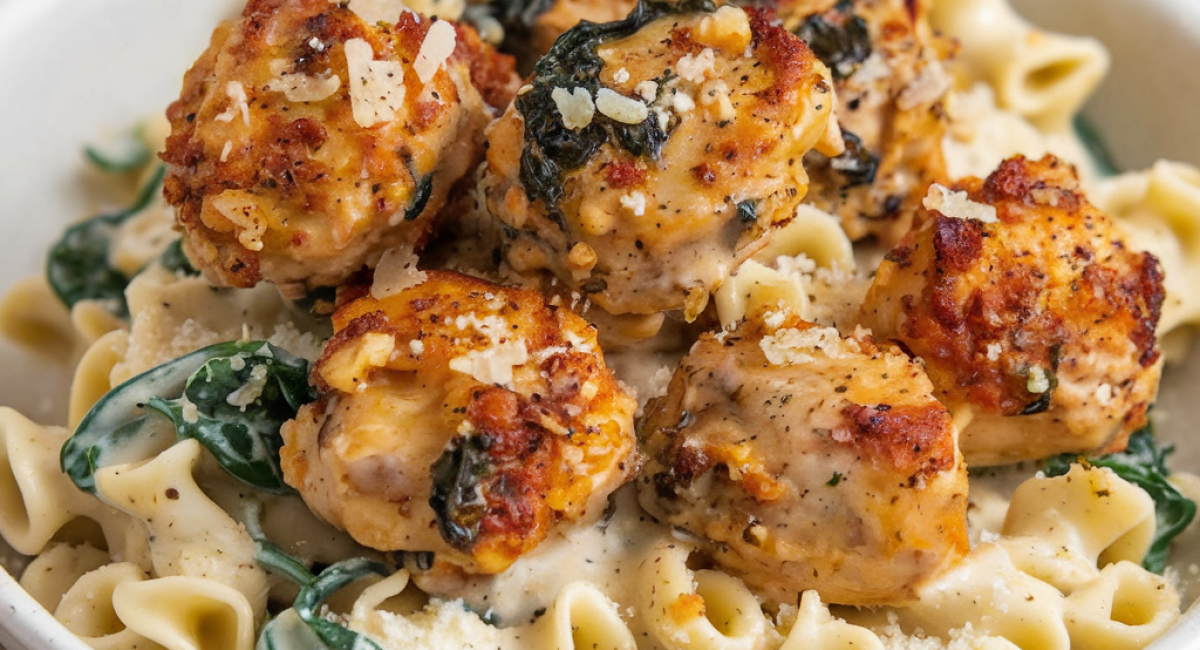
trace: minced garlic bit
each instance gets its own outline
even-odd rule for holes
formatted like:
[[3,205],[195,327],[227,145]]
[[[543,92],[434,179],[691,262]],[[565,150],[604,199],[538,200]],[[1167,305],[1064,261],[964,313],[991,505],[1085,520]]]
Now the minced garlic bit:
[[417,57],[413,64],[413,68],[422,83],[427,84],[442,66],[455,49],[457,40],[457,33],[452,23],[445,20],[438,20],[432,24],[422,44]]
[[1051,386],[1050,377],[1046,370],[1037,364],[1028,369],[1028,375],[1027,388],[1028,392],[1035,394],[1041,394],[1050,390]]
[[627,97],[607,88],[601,88],[597,93],[595,104],[597,110],[608,117],[616,121],[627,124],[639,124],[645,121],[649,114],[649,109],[646,104],[633,98]]
[[644,216],[646,205],[646,197],[641,191],[633,191],[619,198],[622,206],[628,209],[636,216]]
[[239,81],[229,81],[226,87],[226,93],[232,102],[227,109],[219,115],[215,116],[214,120],[222,122],[231,122],[240,113],[245,125],[250,127],[250,121],[248,99],[244,86]]
[[403,0],[350,0],[347,7],[365,22],[371,25],[382,22],[391,25],[395,24],[401,15],[407,8]]
[[349,77],[349,87],[353,117],[358,126],[367,128],[394,120],[398,111],[403,107],[405,92],[403,69],[399,61],[375,61],[372,46],[361,38],[347,40],[344,46]]
[[582,129],[589,125],[594,117],[595,105],[587,89],[579,87],[569,90],[557,87],[551,91],[551,96],[562,118],[564,126],[570,129]]
[[813,327],[802,330],[792,328],[780,330],[763,338],[759,345],[770,364],[780,366],[812,362],[816,359],[812,354],[819,351],[827,358],[837,359],[848,357],[852,354],[862,352],[857,341],[843,339],[837,329],[830,327]]
[[327,77],[288,72],[289,62],[285,59],[275,59],[270,62],[269,67],[274,78],[266,84],[266,89],[283,93],[289,101],[299,103],[321,101],[331,96],[339,90],[341,85],[341,78],[335,74]]
[[996,207],[970,200],[965,191],[953,191],[939,184],[935,183],[930,185],[928,192],[924,198],[922,204],[926,209],[939,212],[946,217],[968,220],[974,220],[984,223],[998,223]]

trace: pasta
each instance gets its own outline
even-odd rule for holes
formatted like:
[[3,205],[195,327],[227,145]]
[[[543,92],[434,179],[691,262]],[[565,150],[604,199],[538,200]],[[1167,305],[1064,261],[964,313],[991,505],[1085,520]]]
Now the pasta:
[[[166,116],[141,126],[130,160],[90,150],[91,159],[138,185],[131,207],[75,224],[50,251],[46,276],[17,282],[0,301],[0,335],[73,370],[63,428],[0,406],[0,536],[27,560],[20,584],[70,632],[99,649],[558,650],[1139,650],[1174,626],[1189,596],[1165,558],[1194,515],[1200,478],[1170,470],[1147,422],[1159,378],[1200,318],[1200,169],[1174,161],[1108,178],[1089,159],[1071,124],[1110,64],[1098,40],[1040,31],[1001,0],[784,0],[768,3],[553,0],[531,4],[450,0],[249,0],[241,17],[220,25]],[[519,86],[516,64],[533,64],[527,86]]]

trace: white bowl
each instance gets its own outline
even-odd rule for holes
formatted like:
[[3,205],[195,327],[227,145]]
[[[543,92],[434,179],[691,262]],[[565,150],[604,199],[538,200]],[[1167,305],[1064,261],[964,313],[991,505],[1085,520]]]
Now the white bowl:
[[[6,231],[0,249],[0,288],[40,271],[46,248],[67,222],[94,211],[81,187],[81,145],[100,133],[119,130],[169,102],[178,92],[182,73],[205,46],[214,23],[237,12],[236,0],[0,0],[0,207]],[[1105,133],[1123,169],[1141,168],[1161,156],[1200,165],[1200,72],[1200,4],[1187,0],[1016,0],[1015,4],[1034,22],[1056,30],[1097,36],[1112,49],[1113,71],[1087,110]],[[0,404],[14,407],[41,422],[64,421],[62,400],[45,397],[65,394],[66,371],[0,341]],[[53,648],[87,649],[39,606],[5,573],[0,570],[0,645],[10,650]],[[1178,468],[1200,473],[1200,435],[1185,422],[1200,393],[1200,354],[1195,349],[1187,362],[1170,369],[1157,412],[1161,437],[1180,445],[1172,463]],[[1193,605],[1177,626],[1152,647],[1200,650],[1200,608]],[[1176,563],[1184,567],[1200,561],[1200,543],[1176,544]]]

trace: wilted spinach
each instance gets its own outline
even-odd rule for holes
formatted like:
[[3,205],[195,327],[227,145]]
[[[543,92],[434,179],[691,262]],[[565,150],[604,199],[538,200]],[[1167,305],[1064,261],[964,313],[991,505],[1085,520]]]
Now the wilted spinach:
[[667,15],[715,10],[712,0],[683,0],[677,3],[642,0],[624,20],[601,24],[584,21],[563,34],[537,63],[530,81],[531,89],[517,96],[515,106],[524,118],[525,128],[520,177],[530,201],[542,200],[559,222],[557,205],[563,195],[563,176],[583,166],[604,143],[610,143],[636,156],[657,159],[668,137],[653,113],[640,123],[631,125],[616,121],[597,111],[588,126],[577,130],[566,127],[551,96],[555,88],[572,89],[583,88],[594,98],[600,88],[599,78],[603,63],[596,51],[603,43],[628,36],[652,21]]
[[880,161],[878,155],[873,153],[864,146],[860,138],[851,131],[843,130],[843,137],[845,144],[845,150],[840,154],[830,159],[830,166],[842,175],[846,181],[844,189],[862,185],[869,185],[874,182]]
[[81,490],[95,493],[94,473],[101,467],[148,458],[175,440],[194,438],[204,445],[226,471],[243,481],[264,490],[280,493],[293,491],[283,481],[279,462],[280,426],[295,415],[300,406],[316,398],[307,382],[308,362],[264,341],[222,343],[210,346],[150,370],[114,388],[92,408],[62,448],[61,468]]
[[479,489],[480,482],[491,472],[491,462],[488,456],[489,440],[484,436],[468,436],[452,441],[449,447],[431,467],[432,489],[429,503],[435,514],[439,530],[443,538],[452,546],[465,552],[470,550],[478,537],[479,529],[487,505]]
[[850,76],[859,64],[868,58],[872,51],[871,39],[865,20],[852,13],[853,3],[849,0],[842,0],[829,12],[810,15],[795,31],[798,37],[807,42],[815,55],[829,67],[835,79],[840,79]]
[[111,146],[103,147],[92,145],[87,146],[84,152],[87,159],[101,170],[107,173],[123,173],[135,170],[144,166],[151,160],[152,152],[145,144],[141,136],[142,128],[137,128],[125,135]]
[[167,245],[159,257],[159,262],[166,269],[172,272],[192,276],[199,275],[199,271],[193,267],[190,261],[183,252],[182,245],[182,239],[177,239]]
[[115,314],[121,317],[129,316],[124,294],[129,278],[109,264],[109,255],[113,236],[120,225],[149,205],[161,188],[166,168],[160,166],[140,191],[132,206],[118,212],[97,216],[69,227],[50,250],[46,267],[47,279],[58,297],[69,308],[84,300],[101,300]]
[[[392,572],[382,563],[364,558],[354,558],[334,564],[314,576],[292,557],[292,561],[304,571],[302,575],[283,574],[301,587],[291,609],[285,611],[265,625],[256,646],[260,650],[312,650],[316,649],[339,650],[379,650],[379,646],[370,639],[319,615],[318,610],[327,599],[347,584],[369,575],[389,576]],[[274,570],[272,566],[263,562],[260,553],[259,562]]]
[[[1182,495],[1167,479],[1170,473],[1166,465],[1166,457],[1174,451],[1173,445],[1158,447],[1150,425],[1132,434],[1124,451],[1085,460],[1092,465],[1110,468],[1120,477],[1144,489],[1155,500],[1156,524],[1155,538],[1143,561],[1143,567],[1159,574],[1165,569],[1169,555],[1171,541],[1189,525],[1196,513],[1196,503]],[[1071,464],[1080,460],[1080,456],[1073,454],[1064,454],[1043,461],[1043,470],[1048,477],[1066,474]]]

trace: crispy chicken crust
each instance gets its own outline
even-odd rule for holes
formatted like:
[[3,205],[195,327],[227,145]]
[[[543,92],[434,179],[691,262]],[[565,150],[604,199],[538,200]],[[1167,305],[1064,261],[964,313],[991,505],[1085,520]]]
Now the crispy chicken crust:
[[496,285],[451,272],[431,271],[423,283],[379,300],[366,294],[340,307],[333,317],[336,331],[313,370],[313,381],[323,396],[284,426],[281,457],[286,480],[299,490],[311,509],[367,546],[381,550],[433,551],[437,562],[473,573],[497,574],[544,539],[557,526],[599,517],[608,496],[638,468],[632,417],[637,406],[605,364],[592,327],[571,312],[549,306],[537,292]]
[[921,209],[921,226],[908,235],[881,265],[864,304],[864,321],[878,336],[896,340],[924,361],[940,399],[957,413],[969,410],[973,417],[962,431],[961,447],[969,463],[983,465],[1042,458],[1065,452],[1106,453],[1123,449],[1130,433],[1146,424],[1146,412],[1157,391],[1162,367],[1154,333],[1163,300],[1162,269],[1153,255],[1128,249],[1110,219],[1092,206],[1080,192],[1074,168],[1049,156],[1037,162],[1018,157],[1006,161],[985,180],[969,177],[950,189],[966,192],[969,210],[993,205],[998,222],[990,223],[947,215],[963,208]]
[[[248,288],[263,280],[277,283],[290,295],[310,287],[337,285],[364,266],[374,266],[384,250],[400,245],[419,247],[428,237],[449,190],[482,157],[482,129],[511,98],[518,83],[510,56],[499,55],[468,26],[454,25],[454,49],[425,84],[414,65],[434,22],[406,10],[394,25],[369,25],[345,6],[323,0],[250,0],[240,19],[219,26],[209,47],[185,76],[181,97],[167,109],[173,131],[161,158],[170,165],[164,193],[176,210],[188,257],[216,284]],[[347,42],[355,44],[355,77],[349,70]],[[450,37],[440,29],[433,39],[446,43]]]
[[835,116],[846,138],[847,152],[833,158],[813,151],[804,160],[811,179],[806,202],[840,217],[846,233],[855,240],[874,235],[891,246],[910,229],[912,215],[930,182],[943,182],[946,174],[940,143],[947,125],[941,104],[952,79],[942,66],[952,47],[948,41],[934,35],[928,23],[929,0],[778,0],[778,11],[787,28],[809,39],[810,46],[832,70],[837,100]]
[[667,395],[650,403],[640,429],[647,461],[638,483],[640,503],[656,517],[702,537],[718,565],[742,578],[769,602],[794,604],[802,590],[817,589],[827,602],[856,605],[895,604],[914,599],[916,586],[966,554],[967,478],[949,413],[935,398],[923,369],[898,350],[881,350],[867,337],[842,339],[835,330],[819,328],[792,316],[776,330],[743,324],[737,331],[703,336],[673,375]]
[[[612,314],[651,314],[680,308],[689,321],[704,309],[710,290],[720,285],[736,266],[763,245],[770,232],[791,219],[808,183],[801,157],[821,141],[828,151],[838,143],[822,142],[833,101],[826,70],[802,42],[778,26],[768,10],[725,7],[717,11],[670,14],[646,24],[630,35],[591,46],[603,63],[599,74],[600,92],[611,89],[627,100],[652,106],[642,127],[649,133],[660,127],[665,139],[658,154],[635,153],[636,146],[610,137],[561,177],[561,199],[549,203],[540,195],[558,191],[525,185],[529,170],[539,159],[532,152],[531,135],[542,152],[559,150],[561,139],[585,137],[590,131],[554,124],[553,134],[545,134],[547,121],[568,119],[552,107],[536,120],[514,107],[489,128],[487,162],[481,185],[487,209],[500,225],[504,260],[519,273],[547,270]],[[597,102],[592,119],[596,124],[609,124]]]

